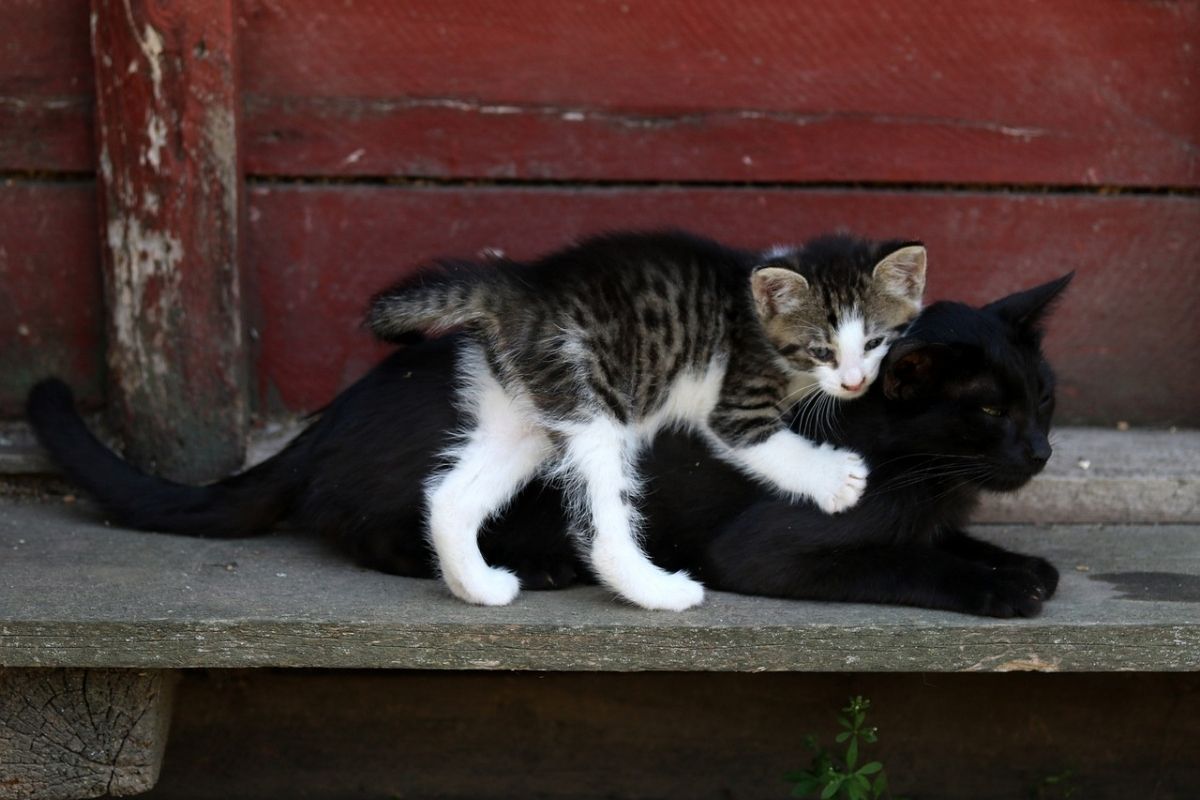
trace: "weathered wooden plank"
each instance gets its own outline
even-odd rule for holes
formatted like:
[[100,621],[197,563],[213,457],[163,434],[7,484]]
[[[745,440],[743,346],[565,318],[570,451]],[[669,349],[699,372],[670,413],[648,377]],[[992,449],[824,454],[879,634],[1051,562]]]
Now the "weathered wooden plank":
[[983,302],[1075,269],[1078,277],[1056,315],[1047,346],[1060,375],[1061,422],[1200,424],[1200,362],[1179,355],[1200,349],[1200,286],[1195,279],[1195,265],[1200,262],[1200,200],[1174,197],[783,190],[422,188],[257,186],[250,194],[250,240],[264,314],[258,375],[263,394],[296,411],[319,407],[372,364],[382,351],[359,326],[365,297],[426,259],[496,248],[518,257],[534,255],[588,233],[621,227],[684,226],[741,244],[759,246],[843,228],[875,236],[912,236],[927,241],[932,256],[928,297]]
[[[1118,0],[1070,0],[925,4],[918,15],[902,0],[805,4],[727,0],[551,3],[535,0],[508,3],[368,0],[331,7],[320,0],[252,1],[240,10],[245,37],[248,169],[258,174],[341,174],[592,179],[780,181],[905,181],[1160,185],[1196,185],[1200,109],[1192,82],[1200,71],[1200,8],[1189,2],[1131,3]],[[86,5],[79,0],[0,0],[0,169],[86,170],[91,168]]]
[[711,592],[702,607],[681,614],[651,613],[622,604],[597,587],[523,593],[512,606],[480,609],[455,601],[438,581],[399,578],[364,570],[314,538],[282,535],[246,540],[201,540],[109,528],[72,506],[0,505],[0,586],[0,665],[150,668],[199,667],[280,667],[607,671],[679,670],[688,671],[1195,671],[1200,663],[1200,619],[1195,612],[1200,569],[1200,528],[1180,525],[981,528],[981,535],[1012,548],[1045,556],[1064,571],[1059,591],[1036,620],[996,620],[911,608],[788,601]]
[[108,316],[109,409],[125,440],[130,459],[159,473],[194,481],[225,473],[241,463],[247,416],[247,356],[242,327],[239,207],[240,176],[236,122],[235,22],[231,0],[216,0],[176,5],[149,1],[94,0],[92,17],[97,89],[97,119],[102,245]]
[[37,380],[50,374],[59,374],[76,387],[84,404],[94,408],[103,396],[103,301],[96,235],[95,193],[91,183],[31,183],[0,183],[0,417],[20,414],[28,388]]
[[256,174],[345,174],[587,179],[779,181],[902,181],[1194,185],[1199,178],[1200,108],[1192,82],[1200,72],[1200,6],[1186,2],[1134,3],[1109,0],[930,2],[917,13],[906,0],[855,0],[814,4],[709,0],[545,2],[541,0],[446,2],[366,0],[333,8],[321,0],[246,3],[247,169]]
[[88,3],[84,0],[0,0],[0,170],[90,171],[95,163],[92,141],[92,102],[94,87],[88,31]]
[[656,798],[660,800],[740,800],[787,797],[786,773],[808,765],[811,754],[802,742],[810,731],[833,750],[837,712],[851,695],[870,698],[869,724],[879,728],[879,742],[863,746],[860,758],[884,762],[894,796],[939,800],[1002,800],[1051,798],[1194,800],[1200,776],[1194,745],[1200,735],[1200,674],[1037,675],[605,673],[595,674],[331,672],[258,670],[235,673],[187,672],[181,682],[165,770],[154,800],[303,797],[307,800],[376,800],[387,797],[463,800]]
[[0,669],[0,800],[75,800],[103,796],[125,796],[150,790],[157,780],[168,733],[175,677],[171,672],[79,669]]

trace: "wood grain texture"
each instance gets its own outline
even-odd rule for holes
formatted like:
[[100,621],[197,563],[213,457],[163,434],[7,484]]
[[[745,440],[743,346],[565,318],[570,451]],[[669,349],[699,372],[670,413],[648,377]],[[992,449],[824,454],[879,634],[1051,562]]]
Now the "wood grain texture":
[[152,800],[200,800],[437,798],[441,800],[612,800],[617,797],[668,800],[748,800],[788,797],[782,775],[807,765],[811,755],[802,742],[809,731],[833,749],[837,711],[855,694],[870,698],[869,724],[879,728],[879,742],[862,748],[862,759],[886,763],[894,796],[935,800],[1030,800],[1040,782],[1070,766],[1072,798],[1092,800],[1195,800],[1200,771],[1194,745],[1200,735],[1200,674],[1037,675],[606,673],[596,674],[254,671],[188,672],[182,678],[164,772]]
[[1047,348],[1060,374],[1060,421],[1200,425],[1200,362],[1178,356],[1200,350],[1200,286],[1194,276],[1200,258],[1200,201],[1188,198],[964,193],[769,190],[433,188],[256,186],[250,193],[250,256],[261,290],[263,324],[258,378],[263,396],[294,411],[320,407],[385,353],[359,326],[366,297],[423,261],[438,256],[470,256],[488,247],[519,257],[529,257],[589,233],[623,227],[683,226],[750,247],[794,241],[839,227],[872,236],[921,238],[931,251],[928,299],[949,298],[981,303],[1076,269],[1078,275],[1051,327]]
[[159,773],[170,721],[174,676],[169,672],[72,669],[0,669],[0,800],[75,800],[103,796],[124,796],[144,792],[154,786]]
[[0,171],[92,171],[95,161],[92,139],[92,112],[94,89],[88,22],[88,0],[0,0]]
[[35,381],[54,373],[71,383],[85,407],[96,407],[104,393],[104,334],[102,285],[96,234],[95,194],[91,183],[0,183],[0,417],[20,415],[26,393]]
[[904,181],[1160,185],[1196,185],[1200,121],[1195,81],[1200,72],[1200,6],[1187,2],[1133,3],[1116,0],[981,0],[965,6],[955,0],[913,4],[900,0],[851,0],[820,4],[726,0],[465,2],[361,0],[333,8],[321,0],[253,0],[245,5],[248,169],[255,174],[347,174],[516,178],[765,181]]
[[[980,0],[966,7],[952,0],[925,3],[918,11],[903,0],[855,0],[826,4],[721,0],[464,2],[363,0],[331,6],[321,0],[249,0],[240,9],[246,71],[247,165],[252,174],[369,175],[702,181],[905,181],[1152,185],[1197,185],[1200,108],[1193,82],[1200,73],[1200,6],[1183,0],[1152,3],[1115,0]],[[89,170],[87,4],[78,0],[0,0],[0,29],[17,32],[0,44],[0,169]]]
[[93,0],[93,35],[96,75],[101,247],[106,287],[110,416],[126,442],[126,454],[137,465],[180,480],[204,480],[229,472],[242,462],[247,416],[247,356],[242,327],[241,251],[239,202],[241,179],[236,123],[237,93],[233,7],[230,0],[208,0],[180,5],[148,0]]
[[[0,666],[184,668],[254,667],[610,671],[781,671],[926,672],[1063,671],[1194,671],[1200,663],[1200,617],[1196,613],[1200,572],[1200,530],[1195,526],[1022,526],[981,528],[978,534],[1005,547],[1046,557],[1064,572],[1059,590],[1038,619],[998,620],[913,608],[781,600],[710,592],[700,608],[677,614],[650,613],[621,603],[599,587],[524,593],[511,606],[483,608],[457,602],[437,581],[399,578],[363,569],[313,537],[287,534],[242,540],[207,540],[130,531],[107,526],[76,505],[0,505],[0,586]],[[1147,574],[1156,580],[1126,585]]]

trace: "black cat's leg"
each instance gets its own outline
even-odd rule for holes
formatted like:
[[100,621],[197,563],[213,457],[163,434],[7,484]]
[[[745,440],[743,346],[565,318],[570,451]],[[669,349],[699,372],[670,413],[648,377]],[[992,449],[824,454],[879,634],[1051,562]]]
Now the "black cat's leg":
[[1042,588],[1038,577],[1023,569],[995,568],[976,564],[929,545],[889,544],[864,538],[861,530],[830,523],[841,518],[816,519],[784,504],[762,504],[730,524],[707,545],[702,576],[710,587],[734,592],[801,599],[910,605],[995,617],[1036,616],[1042,608]]
[[826,513],[833,514],[854,506],[860,499],[867,483],[868,470],[864,461],[857,453],[825,444],[819,445],[788,429],[780,420],[776,406],[760,407],[761,401],[751,398],[722,399],[708,419],[709,436],[725,457],[751,475],[766,481],[793,499],[811,499]]
[[436,578],[433,556],[426,537],[424,521],[420,515],[415,514],[403,520],[394,520],[385,526],[377,525],[352,531],[340,537],[356,562],[365,567],[398,576],[420,578]]
[[539,590],[561,589],[574,584],[581,579],[580,561],[575,546],[576,541],[569,531],[570,521],[566,512],[566,499],[560,489],[541,480],[535,480],[519,493],[503,514],[488,522],[480,538],[480,548],[489,565],[510,569],[518,576],[522,589]]
[[935,540],[935,545],[943,550],[966,560],[996,568],[1023,569],[1031,572],[1039,578],[1044,591],[1044,599],[1048,599],[1054,595],[1059,581],[1059,571],[1047,560],[1040,557],[1017,553],[971,536],[965,532],[957,529],[952,529],[940,533]]

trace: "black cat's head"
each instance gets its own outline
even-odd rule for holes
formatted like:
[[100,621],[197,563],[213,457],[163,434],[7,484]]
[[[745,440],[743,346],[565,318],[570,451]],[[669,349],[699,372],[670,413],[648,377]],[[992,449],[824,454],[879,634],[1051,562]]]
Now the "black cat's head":
[[903,436],[921,447],[925,453],[945,455],[956,465],[946,471],[982,488],[1005,492],[1018,488],[1043,469],[1052,452],[1048,434],[1055,403],[1054,376],[1041,351],[1042,325],[1055,302],[1074,274],[1003,298],[976,310],[961,303],[938,302],[925,309],[887,356],[881,381],[883,394],[903,418]]

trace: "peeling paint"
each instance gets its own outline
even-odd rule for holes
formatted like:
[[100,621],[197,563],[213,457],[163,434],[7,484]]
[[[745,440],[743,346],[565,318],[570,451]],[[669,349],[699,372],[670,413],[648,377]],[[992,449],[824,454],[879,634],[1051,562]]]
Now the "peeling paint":
[[[124,5],[127,21],[140,50],[147,59],[150,70],[152,83],[152,89],[156,102],[162,103],[162,78],[163,74],[161,60],[163,53],[163,44],[162,37],[152,26],[147,23],[141,36],[137,32],[137,27],[131,5],[131,0],[124,0]],[[92,18],[93,40],[95,36],[96,19],[94,13]],[[136,71],[131,68],[130,72]]]
[[[118,352],[133,353],[134,368],[121,371],[126,382],[140,380],[138,368],[151,370],[156,376],[165,376],[172,371],[165,355],[167,342],[162,341],[162,326],[155,326],[158,331],[154,341],[148,341],[140,335],[139,321],[144,316],[152,320],[162,320],[181,304],[181,274],[178,267],[183,257],[183,247],[176,237],[144,227],[136,216],[123,214],[110,221],[107,227],[107,241],[113,260],[112,316],[115,337],[119,345]],[[153,285],[157,292],[153,305],[147,306],[148,289]]]
[[165,147],[167,138],[167,128],[165,123],[159,115],[151,111],[148,115],[147,130],[148,145],[141,159],[143,163],[148,163],[157,172],[161,167],[161,151]]
[[[761,121],[803,127],[847,120],[873,125],[946,127],[987,132],[1027,141],[1035,138],[1066,135],[1061,132],[1044,128],[1008,124],[992,120],[930,115],[885,114],[868,111],[833,111],[809,113],[779,109],[720,108],[672,113],[642,113],[635,110],[572,107],[549,104],[497,104],[469,98],[437,97],[403,97],[365,101],[353,98],[356,110],[366,109],[379,113],[435,108],[485,115],[507,115],[553,116],[568,122],[591,121],[638,129],[668,128],[683,125],[699,125],[727,119],[747,121]],[[311,98],[305,101],[314,106],[336,106],[348,100],[337,98]],[[260,98],[250,100],[261,107],[268,107]]]

